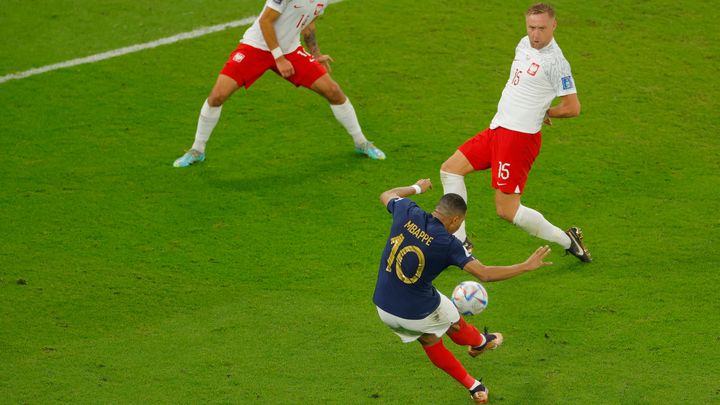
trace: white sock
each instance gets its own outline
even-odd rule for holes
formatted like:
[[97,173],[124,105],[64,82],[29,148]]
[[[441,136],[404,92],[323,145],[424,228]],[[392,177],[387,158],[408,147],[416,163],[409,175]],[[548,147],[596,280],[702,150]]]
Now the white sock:
[[[467,191],[464,180],[464,176],[451,173],[440,170],[440,176],[443,187],[444,194],[454,193],[460,195],[467,204],[468,197],[467,195]],[[459,229],[453,235],[463,243],[467,238],[465,226],[465,222],[464,220]]]
[[537,211],[526,207],[520,204],[513,220],[514,224],[523,229],[532,235],[548,241],[555,242],[567,250],[571,244],[570,238],[559,228],[555,226],[545,219],[543,215]]
[[330,105],[330,106],[335,117],[343,126],[353,139],[356,146],[362,146],[367,140],[362,131],[354,109],[348,97],[344,103],[339,105]]
[[206,99],[201,109],[200,116],[199,116],[195,138],[192,148],[204,154],[206,144],[214,128],[219,120],[221,114],[222,106],[216,107],[211,107],[208,103]]

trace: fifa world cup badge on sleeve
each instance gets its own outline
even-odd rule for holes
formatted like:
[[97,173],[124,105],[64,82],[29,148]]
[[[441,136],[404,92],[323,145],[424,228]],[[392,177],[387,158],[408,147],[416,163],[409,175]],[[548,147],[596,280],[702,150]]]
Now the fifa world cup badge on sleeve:
[[572,78],[572,76],[566,76],[561,78],[563,90],[568,90],[573,88],[574,86]]

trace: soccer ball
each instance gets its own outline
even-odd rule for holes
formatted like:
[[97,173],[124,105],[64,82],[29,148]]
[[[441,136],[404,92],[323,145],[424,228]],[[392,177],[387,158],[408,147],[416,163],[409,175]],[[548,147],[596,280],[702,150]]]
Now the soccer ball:
[[462,315],[474,315],[483,311],[488,306],[488,295],[484,287],[479,282],[473,281],[465,281],[457,285],[453,291],[451,299],[454,304]]

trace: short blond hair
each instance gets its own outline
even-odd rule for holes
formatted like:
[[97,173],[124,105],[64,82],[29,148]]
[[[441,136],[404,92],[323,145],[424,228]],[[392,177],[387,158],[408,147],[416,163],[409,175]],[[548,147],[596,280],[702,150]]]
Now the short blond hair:
[[528,8],[526,16],[542,14],[548,14],[548,17],[555,18],[555,12],[554,8],[550,5],[546,3],[536,3]]

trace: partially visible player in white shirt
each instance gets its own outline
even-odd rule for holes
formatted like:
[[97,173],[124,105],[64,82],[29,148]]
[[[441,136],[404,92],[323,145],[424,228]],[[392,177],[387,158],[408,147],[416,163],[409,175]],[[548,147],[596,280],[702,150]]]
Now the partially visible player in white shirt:
[[[474,171],[492,169],[492,187],[496,189],[495,198],[496,211],[499,216],[525,230],[532,235],[559,244],[568,252],[584,262],[591,262],[591,257],[584,245],[582,232],[576,226],[564,231],[546,220],[542,214],[521,204],[521,196],[531,167],[540,150],[542,124],[552,125],[551,118],[568,118],[578,116],[580,112],[580,104],[569,64],[553,37],[557,24],[554,10],[549,4],[539,3],[530,7],[526,14],[527,35],[518,44],[508,80],[502,93],[497,112],[488,128],[465,142],[441,167],[441,178],[445,193],[457,193],[467,201],[467,191],[463,177]],[[466,248],[472,249],[464,224],[454,235],[466,244]],[[560,100],[559,104],[551,107],[552,102],[558,96]]]
[[[353,106],[340,87],[329,75],[331,57],[320,52],[315,37],[315,19],[324,13],[328,0],[266,0],[262,13],[245,33],[238,47],[232,53],[221,71],[211,92],[201,109],[194,142],[190,150],[174,162],[174,167],[185,167],[204,160],[206,144],[220,117],[222,106],[227,99],[241,87],[249,88],[265,71],[271,70],[296,86],[302,86],[312,90],[327,99],[334,115],[353,139],[356,152],[377,160],[385,159],[385,154],[366,138],[362,131]],[[300,40],[301,33],[308,50],[303,49]]]
[[553,100],[557,97],[563,97],[571,95],[566,102],[576,106],[578,114],[580,107],[577,98],[577,91],[573,82],[570,66],[553,37],[547,45],[540,49],[532,48],[530,37],[526,35],[519,43],[516,48],[516,53],[510,71],[510,77],[499,102],[497,112],[489,127],[494,129],[501,126],[513,130],[532,134],[540,131],[544,120]]
[[[272,25],[278,45],[283,51],[290,51],[295,49],[301,45],[300,38],[300,34],[305,27],[312,23],[315,17],[323,14],[327,3],[323,1],[318,2],[314,1],[298,1],[294,0],[276,1],[266,1],[266,7],[278,12],[280,14]],[[261,18],[257,18],[244,34],[241,42],[266,51],[273,51],[267,45],[260,22]]]

